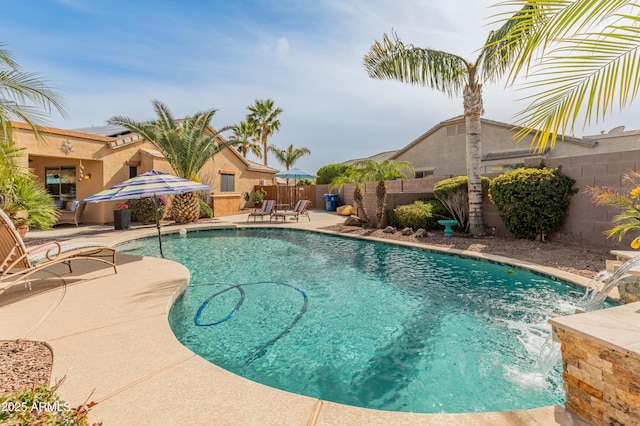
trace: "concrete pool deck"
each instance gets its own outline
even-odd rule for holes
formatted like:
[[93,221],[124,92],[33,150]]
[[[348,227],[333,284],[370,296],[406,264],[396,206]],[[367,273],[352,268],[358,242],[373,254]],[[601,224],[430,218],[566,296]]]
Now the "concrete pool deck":
[[[62,265],[57,265],[38,275],[42,280],[34,283],[32,292],[18,284],[0,296],[0,340],[23,339],[45,341],[53,350],[52,382],[66,378],[58,393],[75,406],[87,400],[98,402],[89,414],[92,422],[102,421],[106,425],[174,425],[178,424],[259,425],[577,425],[587,424],[558,406],[511,412],[468,414],[416,414],[370,410],[328,402],[267,387],[232,374],[199,357],[180,344],[171,331],[167,318],[170,306],[188,283],[190,273],[184,266],[169,260],[118,254],[118,274],[96,262],[76,262],[72,274]],[[156,234],[155,226],[116,232],[107,226],[63,227],[50,231],[31,231],[30,237],[54,239],[75,236],[111,244]],[[241,226],[265,226],[313,229],[343,222],[344,217],[314,209],[310,221],[280,223],[246,222],[247,214],[225,217],[212,223],[183,226],[189,230]],[[163,227],[163,233],[177,231],[181,226]],[[551,268],[542,268],[542,272],[550,273]]]

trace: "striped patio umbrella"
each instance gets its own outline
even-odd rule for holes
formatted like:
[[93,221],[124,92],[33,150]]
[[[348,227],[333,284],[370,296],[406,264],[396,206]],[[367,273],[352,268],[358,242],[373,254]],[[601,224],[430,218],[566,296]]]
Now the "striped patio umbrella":
[[117,184],[111,187],[80,201],[80,203],[94,203],[106,201],[126,200],[153,197],[154,201],[154,208],[156,216],[156,225],[158,232],[158,236],[161,256],[164,257],[162,249],[162,243],[160,227],[161,227],[158,215],[158,196],[163,195],[181,194],[189,192],[200,191],[209,191],[213,189],[209,186],[186,179],[180,178],[165,172],[155,170],[151,170],[145,173]]

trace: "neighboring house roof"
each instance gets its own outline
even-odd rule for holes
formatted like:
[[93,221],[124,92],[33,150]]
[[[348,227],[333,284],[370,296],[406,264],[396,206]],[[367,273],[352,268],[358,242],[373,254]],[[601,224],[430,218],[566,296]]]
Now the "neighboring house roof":
[[[464,123],[465,119],[464,115],[460,115],[443,121],[437,124],[396,152],[391,158],[395,159],[414,146],[420,143],[441,128],[455,124]],[[522,128],[512,124],[481,118],[481,123],[482,125],[486,124],[504,128],[516,132]],[[583,139],[567,136],[565,136],[562,142],[578,144],[587,147],[593,147],[598,143],[593,140]],[[527,150],[527,154],[522,155],[534,154],[532,150]],[[512,157],[504,157],[508,159]]]
[[226,147],[233,152],[239,159],[247,165],[248,170],[254,171],[258,171],[268,173],[272,173],[274,174],[279,172],[279,170],[275,169],[247,159],[240,154],[233,146]]
[[390,159],[399,151],[395,150],[392,150],[394,151],[387,151],[372,155],[372,156],[364,158],[352,159],[344,162],[344,164],[353,164],[356,162],[366,160],[370,160],[374,161],[379,162]]

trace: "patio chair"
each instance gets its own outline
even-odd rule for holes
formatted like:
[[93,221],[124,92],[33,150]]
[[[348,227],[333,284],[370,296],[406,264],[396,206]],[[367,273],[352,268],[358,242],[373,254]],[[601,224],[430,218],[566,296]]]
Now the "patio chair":
[[274,219],[282,218],[283,222],[285,221],[287,217],[295,217],[297,222],[301,216],[306,216],[310,222],[310,218],[307,210],[311,206],[311,202],[308,200],[299,200],[294,207],[293,211],[279,211],[275,212],[271,215],[271,219],[276,218]]
[[20,278],[24,278],[26,283],[28,277],[32,274],[55,264],[64,263],[69,268],[69,272],[73,272],[71,266],[71,260],[96,260],[107,264],[113,267],[116,274],[117,272],[115,257],[115,249],[97,243],[66,241],[51,241],[33,247],[27,248],[11,220],[4,211],[0,210],[0,295]]
[[249,223],[249,218],[254,217],[254,223],[259,216],[263,222],[265,216],[270,216],[273,212],[275,204],[275,200],[264,200],[261,210],[249,213],[247,220]]

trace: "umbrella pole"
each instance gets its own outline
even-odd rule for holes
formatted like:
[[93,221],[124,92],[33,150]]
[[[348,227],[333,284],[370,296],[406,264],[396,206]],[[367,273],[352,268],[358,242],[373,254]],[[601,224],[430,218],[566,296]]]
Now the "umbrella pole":
[[164,258],[164,256],[162,246],[161,228],[160,221],[158,213],[158,199],[156,194],[154,194],[154,208],[156,223],[157,230],[158,236],[160,253],[162,258]]

